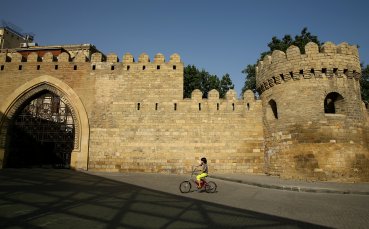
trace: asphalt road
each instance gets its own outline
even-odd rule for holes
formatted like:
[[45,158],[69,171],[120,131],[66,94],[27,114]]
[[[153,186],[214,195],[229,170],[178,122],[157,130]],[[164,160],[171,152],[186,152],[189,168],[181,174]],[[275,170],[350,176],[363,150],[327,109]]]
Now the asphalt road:
[[346,228],[368,228],[369,222],[369,197],[362,195],[349,195],[306,193],[300,193],[260,188],[237,183],[218,180],[214,180],[218,185],[218,191],[213,194],[192,192],[187,194],[181,194],[178,189],[179,182],[187,178],[183,176],[147,174],[84,173],[68,170],[38,169],[2,169],[0,173],[0,228],[321,228],[325,227]]

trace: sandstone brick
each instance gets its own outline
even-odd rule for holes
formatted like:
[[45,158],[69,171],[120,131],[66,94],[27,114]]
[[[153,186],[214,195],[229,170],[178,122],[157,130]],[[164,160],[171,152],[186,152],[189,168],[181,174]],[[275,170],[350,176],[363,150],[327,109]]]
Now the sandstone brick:
[[[50,87],[60,91],[67,100],[79,101],[83,105],[76,113],[86,112],[87,118],[87,129],[77,126],[77,133],[88,132],[88,139],[76,139],[87,145],[88,153],[84,156],[90,169],[100,171],[189,173],[191,165],[196,164],[201,157],[206,156],[209,160],[210,171],[222,173],[259,173],[266,172],[288,178],[319,180],[365,180],[369,177],[368,146],[368,116],[359,99],[359,82],[360,64],[356,47],[343,44],[338,46],[328,43],[319,51],[316,45],[310,43],[307,47],[306,54],[301,54],[297,47],[291,47],[284,53],[277,50],[257,65],[257,85],[262,98],[256,101],[252,91],[244,92],[244,99],[238,99],[236,92],[232,90],[227,93],[226,99],[220,99],[218,91],[214,90],[209,93],[209,99],[202,99],[202,91],[194,90],[191,99],[183,99],[183,64],[178,54],[173,54],[166,63],[163,54],[157,54],[151,63],[148,54],[141,54],[136,63],[131,53],[124,54],[121,64],[115,54],[108,55],[106,61],[102,59],[102,54],[97,53],[92,56],[91,63],[83,54],[74,56],[74,64],[65,53],[57,58],[50,53],[45,54],[41,62],[34,63],[36,56],[30,56],[30,61],[24,62],[20,71],[20,60],[0,54],[0,65],[3,66],[0,72],[0,100],[1,113],[14,108],[4,106],[18,102],[5,100],[29,82],[45,82],[44,78],[55,84]],[[338,114],[324,114],[324,101],[330,92],[335,92],[342,96],[344,103],[337,107]],[[76,167],[82,158],[76,149]],[[21,101],[23,93],[13,97]],[[75,122],[80,125],[81,121],[77,115]],[[74,91],[73,96],[67,97],[69,91]],[[2,126],[1,134],[5,133],[6,126]],[[35,65],[40,65],[39,71]],[[28,88],[38,86],[34,84]],[[272,106],[271,99],[275,102]]]

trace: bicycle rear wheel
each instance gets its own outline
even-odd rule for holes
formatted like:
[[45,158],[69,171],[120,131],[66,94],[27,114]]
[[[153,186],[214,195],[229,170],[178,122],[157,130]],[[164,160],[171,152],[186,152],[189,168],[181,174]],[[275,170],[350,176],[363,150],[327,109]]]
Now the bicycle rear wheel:
[[209,183],[208,181],[205,187],[205,191],[208,193],[214,193],[216,191],[217,187],[216,183],[211,181]]
[[191,183],[188,181],[183,181],[182,183],[181,181],[179,188],[181,193],[186,193],[190,192],[191,188]]

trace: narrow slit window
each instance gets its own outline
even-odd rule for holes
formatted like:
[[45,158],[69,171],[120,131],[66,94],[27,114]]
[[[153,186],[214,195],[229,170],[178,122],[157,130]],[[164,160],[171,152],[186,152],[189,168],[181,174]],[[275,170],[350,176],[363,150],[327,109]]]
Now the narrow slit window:
[[92,68],[92,70],[96,70],[96,65],[93,65]]
[[115,66],[113,66],[115,65],[111,66],[111,70],[115,70]]
[[157,70],[160,70],[160,65],[157,65]]
[[219,110],[219,103],[217,103],[217,110]]
[[201,103],[198,104],[199,111],[201,111]]
[[130,69],[130,65],[128,65],[126,69],[127,69],[128,72]]
[[5,70],[4,69],[4,65],[1,65],[1,71]]
[[143,64],[142,70],[145,70],[146,68],[145,64],[144,66]]
[[232,103],[232,108],[233,112],[235,109],[235,105],[236,104]]
[[176,65],[173,65],[173,70],[176,70]]
[[140,103],[137,103],[137,110],[140,110]]
[[273,99],[269,101],[269,106],[268,111],[269,109],[268,113],[271,112],[274,118],[277,119],[278,119],[278,113],[277,104]]
[[251,104],[247,103],[247,110],[250,110],[250,105]]
[[155,110],[158,110],[158,103],[155,103]]
[[54,69],[55,67],[55,70],[58,70],[58,65],[55,65]]
[[40,65],[37,65],[37,70],[40,70]]
[[21,70],[22,70],[22,65],[19,65],[18,69]]
[[176,112],[177,108],[177,103],[174,103],[174,109]]
[[77,70],[77,65],[74,65],[74,70]]

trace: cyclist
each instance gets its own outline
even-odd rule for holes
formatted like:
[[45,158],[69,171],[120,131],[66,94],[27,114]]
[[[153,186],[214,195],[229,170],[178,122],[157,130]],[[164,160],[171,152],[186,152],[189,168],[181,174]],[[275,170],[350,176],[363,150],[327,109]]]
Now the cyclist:
[[208,177],[208,169],[207,160],[204,156],[202,159],[201,157],[200,165],[197,167],[201,167],[201,173],[196,176],[198,189],[201,189],[202,187],[201,183],[201,179],[206,177],[207,175]]

